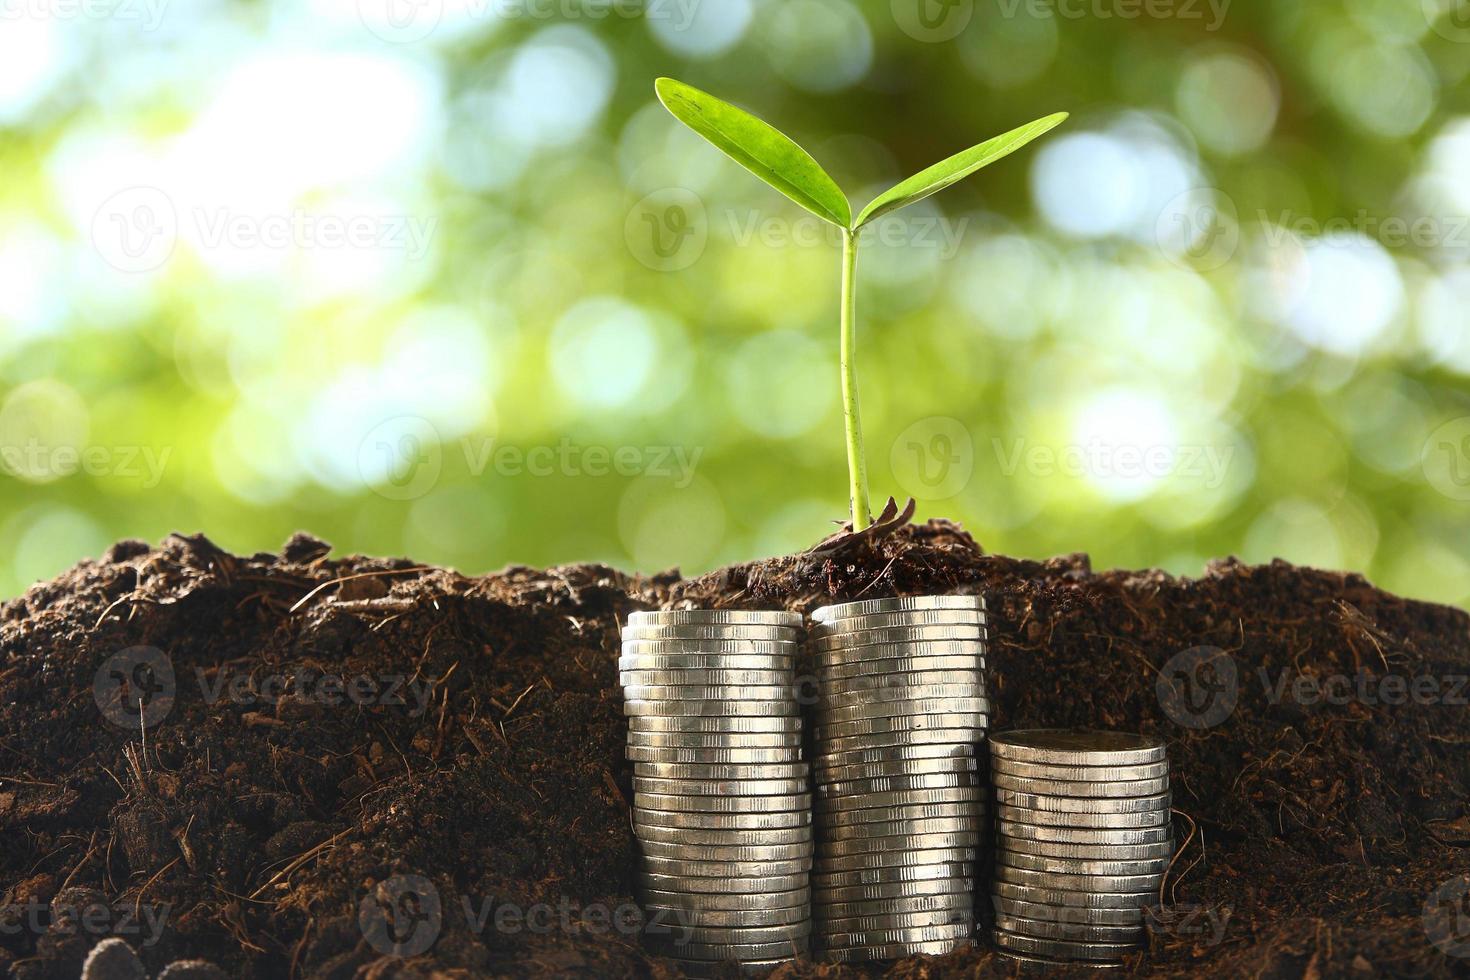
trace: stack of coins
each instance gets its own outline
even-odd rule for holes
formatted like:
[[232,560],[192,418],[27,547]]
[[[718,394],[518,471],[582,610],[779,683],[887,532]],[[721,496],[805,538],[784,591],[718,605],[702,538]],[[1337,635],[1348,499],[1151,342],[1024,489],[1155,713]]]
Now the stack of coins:
[[810,931],[810,872],[813,850],[809,770],[802,757],[802,728],[794,675],[801,619],[793,613],[758,611],[672,610],[634,613],[622,633],[620,672],[629,727],[627,754],[634,766],[634,828],[642,859],[640,888],[650,946],[677,959],[686,973],[710,973],[727,961],[763,968],[808,952]]
[[812,727],[818,850],[813,871],[813,915],[817,944],[832,961],[883,960],[915,954],[941,954],[970,941],[974,928],[975,871],[983,836],[986,792],[976,750],[985,737],[990,711],[985,681],[986,621],[984,600],[977,596],[931,596],[860,601],[816,609],[808,642],[817,672],[818,698]]
[[1167,752],[1159,738],[1114,732],[1043,729],[993,735],[990,740],[991,775],[998,809],[993,892],[996,946],[1022,958],[1102,965],[1115,964],[1139,945],[1144,936],[1146,908],[1154,904],[1173,853]]

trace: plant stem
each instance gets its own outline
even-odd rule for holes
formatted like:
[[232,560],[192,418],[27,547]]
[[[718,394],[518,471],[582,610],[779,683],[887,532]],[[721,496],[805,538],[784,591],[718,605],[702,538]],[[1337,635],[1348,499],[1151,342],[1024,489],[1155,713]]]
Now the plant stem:
[[871,525],[865,454],[859,412],[859,404],[855,368],[855,328],[857,237],[854,231],[845,231],[843,241],[842,295],[840,317],[840,347],[841,387],[845,424],[850,483],[850,503],[853,531],[859,531]]

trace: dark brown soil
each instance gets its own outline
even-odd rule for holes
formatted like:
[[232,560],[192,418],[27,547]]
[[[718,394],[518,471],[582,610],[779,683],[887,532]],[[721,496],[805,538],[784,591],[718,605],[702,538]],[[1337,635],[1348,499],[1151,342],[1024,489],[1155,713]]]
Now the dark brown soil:
[[[985,554],[956,526],[934,523],[816,553],[733,567],[695,580],[632,578],[606,567],[516,568],[478,579],[401,560],[327,557],[327,545],[300,535],[278,555],[229,556],[201,537],[171,537],[156,549],[131,541],[0,608],[0,945],[0,969],[17,978],[76,978],[88,949],[111,929],[130,941],[153,973],[179,958],[206,958],[236,977],[672,976],[673,970],[596,915],[632,904],[633,858],[615,634],[628,610],[673,602],[806,609],[829,600],[981,587],[991,597],[996,727],[1086,725],[1162,733],[1170,743],[1180,839],[1190,838],[1164,892],[1179,921],[1158,930],[1133,969],[1161,976],[1440,976],[1470,973],[1470,959],[1445,955],[1426,934],[1424,905],[1439,886],[1470,868],[1470,713],[1455,679],[1470,674],[1470,620],[1463,611],[1397,599],[1353,575],[1221,561],[1195,581],[1154,573],[1092,572],[1084,555],[1038,563]],[[379,882],[408,874],[427,878],[440,899],[442,928],[426,954],[407,960],[381,954],[359,928],[359,906]],[[173,707],[146,735],[109,724],[93,693],[99,670],[121,651],[142,645],[164,651],[176,674]],[[1196,729],[1172,721],[1155,690],[1160,668],[1183,650],[1204,646],[1224,650],[1238,667],[1239,707],[1219,726]],[[1354,696],[1339,704],[1267,695],[1284,678],[1343,676],[1434,678],[1436,703],[1392,704]],[[325,704],[331,687],[260,700],[231,694],[230,681],[322,677],[411,680],[424,702]],[[936,960],[914,959],[872,970],[897,977],[1005,975],[1016,968],[984,948]],[[493,910],[545,903],[558,910],[547,931],[495,926]],[[809,963],[783,969],[782,977],[855,973]],[[492,916],[477,934],[461,902]],[[140,922],[168,914],[161,938]],[[79,925],[76,910],[96,907],[101,917]]]

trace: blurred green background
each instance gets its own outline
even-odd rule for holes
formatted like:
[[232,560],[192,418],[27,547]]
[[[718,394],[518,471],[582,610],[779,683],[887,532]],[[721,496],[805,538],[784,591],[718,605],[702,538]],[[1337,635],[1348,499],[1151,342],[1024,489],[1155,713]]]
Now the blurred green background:
[[679,564],[687,572],[811,545],[847,510],[837,368],[838,247],[815,221],[681,128],[654,101],[652,79],[672,74],[754,110],[803,142],[860,204],[906,175],[986,137],[1061,108],[1073,119],[1037,144],[879,226],[862,246],[859,368],[876,508],[887,495],[919,497],[919,515],[960,519],[988,549],[1032,557],[1087,550],[1096,563],[1195,573],[1214,555],[1355,569],[1409,596],[1470,604],[1470,4],[1460,0],[400,0],[224,3],[189,0],[0,0],[0,595],[11,596],[121,538],[200,530],[233,551],[272,550],[303,528],[347,551],[401,554],[470,571],[593,560],[647,572]]

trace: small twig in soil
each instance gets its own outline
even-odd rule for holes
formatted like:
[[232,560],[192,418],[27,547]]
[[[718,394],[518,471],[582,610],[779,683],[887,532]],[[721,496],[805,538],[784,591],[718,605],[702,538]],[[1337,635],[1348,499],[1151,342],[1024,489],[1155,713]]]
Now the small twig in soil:
[[294,614],[312,599],[327,588],[358,579],[408,574],[429,571],[429,566],[415,566],[410,568],[386,570],[353,574],[324,582],[314,588],[299,600],[289,609],[289,613]]
[[350,829],[344,830],[291,859],[283,868],[248,897],[252,901],[256,901],[261,894],[285,877],[297,870],[346,835],[352,831]]

